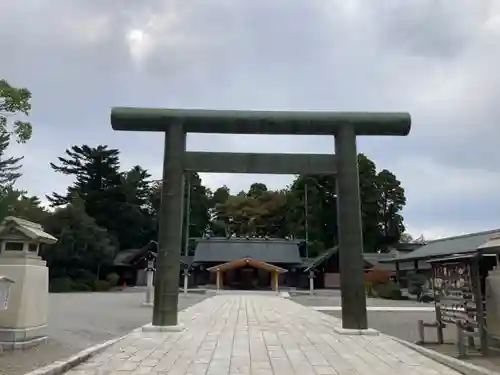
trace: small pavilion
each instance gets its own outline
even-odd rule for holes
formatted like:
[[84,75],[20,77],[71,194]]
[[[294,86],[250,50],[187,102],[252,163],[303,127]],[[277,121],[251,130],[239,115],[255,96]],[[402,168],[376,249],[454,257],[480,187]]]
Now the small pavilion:
[[235,270],[236,269],[247,268],[267,271],[268,273],[272,275],[271,280],[271,288],[276,291],[280,290],[279,289],[279,275],[288,272],[288,270],[272,264],[251,258],[247,258],[249,257],[235,260],[216,266],[211,267],[207,269],[207,271],[216,273],[216,286],[217,290],[221,289],[223,285],[223,273],[227,271]]

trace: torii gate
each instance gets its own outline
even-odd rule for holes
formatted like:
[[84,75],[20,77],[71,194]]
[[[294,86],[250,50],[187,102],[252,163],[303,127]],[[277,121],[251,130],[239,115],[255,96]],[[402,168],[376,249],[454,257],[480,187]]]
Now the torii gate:
[[[285,111],[254,111],[128,108],[118,107],[111,110],[111,125],[114,130],[165,132],[165,144],[157,262],[157,268],[152,324],[159,329],[170,327],[174,330],[178,323],[178,284],[180,255],[182,242],[182,228],[184,171],[224,173],[309,174],[337,174],[337,200],[342,316],[343,329],[368,329],[362,252],[363,246],[356,140],[356,136],[407,136],[411,128],[411,119],[409,113],[393,113]],[[284,135],[326,135],[335,137],[335,155],[309,154],[269,154],[186,152],[186,133],[255,134]]]

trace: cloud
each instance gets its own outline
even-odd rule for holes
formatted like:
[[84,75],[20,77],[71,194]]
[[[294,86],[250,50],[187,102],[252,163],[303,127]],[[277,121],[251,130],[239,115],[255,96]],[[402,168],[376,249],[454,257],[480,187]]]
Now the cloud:
[[[476,1],[460,0],[439,2],[424,0],[396,1],[284,0],[269,2],[214,0],[209,2],[172,0],[91,2],[80,0],[29,0],[20,5],[14,2],[0,3],[0,47],[4,54],[0,62],[1,73],[13,84],[30,87],[34,94],[32,120],[36,127],[33,140],[27,145],[13,147],[10,152],[27,155],[21,184],[37,195],[66,188],[67,179],[50,171],[48,164],[73,144],[108,144],[121,150],[124,167],[140,164],[150,169],[158,179],[161,169],[162,137],[155,134],[116,133],[110,129],[109,108],[115,105],[159,107],[323,110],[410,111],[414,129],[408,138],[365,138],[358,141],[359,149],[375,161],[378,167],[392,170],[407,189],[408,201],[404,213],[409,231],[436,236],[498,227],[500,175],[498,167],[499,112],[500,76],[496,72],[500,62],[500,51],[496,47],[500,33],[500,7],[495,0]],[[211,151],[302,152],[333,152],[332,137],[256,137],[205,135],[189,135],[188,149]],[[202,177],[212,188],[225,183],[237,192],[259,178],[275,188],[288,184],[292,177],[210,175]]]

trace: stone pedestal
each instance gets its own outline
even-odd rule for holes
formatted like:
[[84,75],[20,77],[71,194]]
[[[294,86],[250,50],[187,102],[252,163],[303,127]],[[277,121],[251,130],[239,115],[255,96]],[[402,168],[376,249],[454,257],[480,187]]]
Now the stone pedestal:
[[3,255],[0,259],[0,275],[6,276],[13,281],[10,289],[7,309],[0,311],[0,346],[5,350],[29,347],[39,343],[46,338],[44,332],[48,317],[48,269],[44,261],[36,256],[20,258]]

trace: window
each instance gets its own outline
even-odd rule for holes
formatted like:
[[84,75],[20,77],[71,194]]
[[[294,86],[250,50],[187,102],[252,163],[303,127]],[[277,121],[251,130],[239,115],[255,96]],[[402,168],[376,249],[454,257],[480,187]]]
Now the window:
[[25,245],[21,242],[6,242],[5,246],[5,250],[8,251],[22,251],[23,249],[23,245]]
[[29,246],[29,252],[37,252],[38,250],[38,244],[30,243]]

